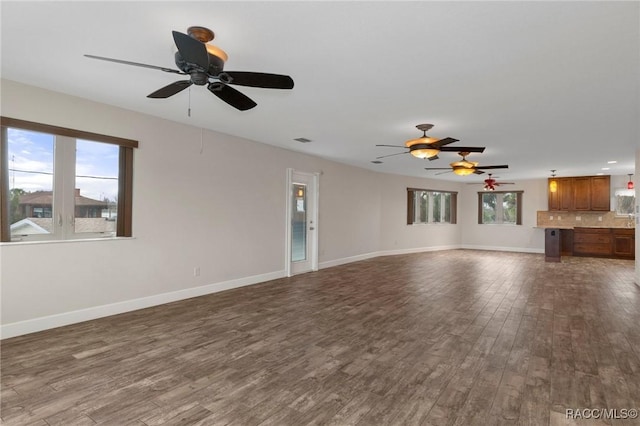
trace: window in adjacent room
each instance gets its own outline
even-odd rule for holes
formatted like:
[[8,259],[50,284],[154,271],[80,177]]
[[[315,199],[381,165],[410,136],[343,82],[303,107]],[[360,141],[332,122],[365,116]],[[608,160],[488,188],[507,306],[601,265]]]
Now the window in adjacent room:
[[523,191],[506,192],[495,191],[489,192],[478,192],[478,224],[501,224],[522,225],[522,201]]
[[2,172],[0,180],[0,191],[2,202],[1,241],[58,240],[97,237],[131,236],[131,198],[133,160],[133,148],[137,147],[136,141],[95,134],[2,117]]
[[447,223],[456,224],[456,209],[457,193],[455,192],[408,188],[407,193],[408,206],[407,211],[407,224]]
[[621,216],[628,216],[634,214],[635,204],[635,189],[615,189],[615,195],[616,215]]

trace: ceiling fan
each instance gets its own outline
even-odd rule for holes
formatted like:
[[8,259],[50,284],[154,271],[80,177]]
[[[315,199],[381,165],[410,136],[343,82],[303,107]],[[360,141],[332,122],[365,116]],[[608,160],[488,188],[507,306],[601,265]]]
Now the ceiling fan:
[[178,50],[175,54],[175,63],[179,70],[129,61],[90,55],[83,55],[89,58],[148,68],[181,75],[189,75],[190,79],[176,81],[148,95],[149,98],[167,98],[178,93],[194,84],[200,86],[207,85],[208,90],[223,101],[241,111],[251,109],[257,105],[252,99],[230,86],[230,84],[243,86],[278,89],[292,89],[294,85],[292,78],[286,75],[240,71],[223,71],[224,65],[228,57],[223,50],[209,43],[214,37],[214,33],[208,28],[197,26],[188,27],[187,34],[172,31],[174,41]]
[[489,172],[487,180],[486,178],[482,183],[467,183],[473,185],[478,185],[482,184],[485,191],[492,191],[496,190],[496,187],[503,185],[516,184],[513,182],[500,182],[493,178],[491,172],[490,174]]
[[486,173],[482,170],[493,169],[503,169],[508,168],[508,165],[479,166],[478,167],[479,162],[472,162],[467,160],[465,157],[471,153],[468,151],[462,151],[457,154],[462,155],[462,160],[450,163],[451,168],[425,168],[425,170],[446,170],[451,171],[456,174],[462,176],[473,174],[481,174]]
[[446,146],[460,140],[449,137],[442,139],[434,138],[426,135],[426,131],[430,130],[434,124],[420,124],[415,127],[424,132],[422,137],[406,141],[404,146],[378,144],[377,147],[391,147],[408,149],[408,151],[376,157],[378,159],[409,153],[415,157],[423,159],[435,160],[439,158],[437,153],[444,152],[455,152],[459,151],[472,152],[483,152],[485,147],[452,147]]

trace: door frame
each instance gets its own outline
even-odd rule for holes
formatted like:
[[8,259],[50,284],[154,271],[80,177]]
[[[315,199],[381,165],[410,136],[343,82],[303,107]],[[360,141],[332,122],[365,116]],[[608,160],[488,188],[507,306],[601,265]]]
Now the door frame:
[[292,207],[293,191],[292,186],[294,182],[293,176],[294,174],[304,175],[311,178],[313,192],[312,193],[314,208],[310,213],[309,220],[313,221],[314,228],[312,237],[307,239],[308,251],[311,263],[311,269],[303,272],[318,271],[318,244],[319,236],[318,232],[319,192],[319,173],[313,173],[300,171],[292,168],[287,168],[286,185],[286,203],[285,226],[285,273],[287,277],[292,276],[291,245],[292,229],[291,231],[292,215]]

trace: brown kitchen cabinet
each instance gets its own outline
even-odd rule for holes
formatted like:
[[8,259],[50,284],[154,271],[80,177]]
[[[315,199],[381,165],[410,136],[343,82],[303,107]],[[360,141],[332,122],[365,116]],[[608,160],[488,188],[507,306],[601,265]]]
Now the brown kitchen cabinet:
[[572,178],[562,178],[559,186],[560,190],[559,201],[559,209],[563,211],[567,211],[572,210],[573,201],[574,193],[573,186],[573,182]]
[[584,256],[603,257],[625,259],[635,259],[635,229],[631,228],[592,228],[576,227],[573,231],[573,256]]
[[574,177],[573,180],[573,210],[578,211],[587,211],[591,210],[591,177]]
[[635,259],[635,229],[616,229],[612,229],[612,248],[613,254],[616,258]]
[[591,211],[610,211],[610,176],[593,176],[591,179]]
[[574,237],[573,254],[576,256],[587,256],[610,257],[612,254],[611,246],[612,246],[611,230],[608,228],[582,228],[576,227],[574,230]]
[[557,183],[557,188],[556,192],[548,192],[548,206],[549,211],[610,211],[610,176],[606,176],[589,176],[557,178],[549,178],[549,183],[554,179]]

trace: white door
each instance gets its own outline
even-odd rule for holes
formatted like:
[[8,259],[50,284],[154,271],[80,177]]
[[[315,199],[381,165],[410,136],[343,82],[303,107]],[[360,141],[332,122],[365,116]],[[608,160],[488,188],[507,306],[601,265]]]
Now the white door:
[[318,205],[318,174],[300,172],[288,168],[287,203],[287,263],[286,268],[288,276],[318,270],[318,225],[317,221],[318,217],[317,211]]

